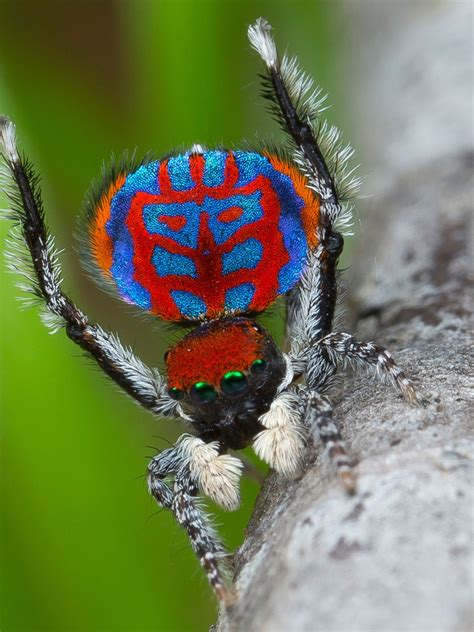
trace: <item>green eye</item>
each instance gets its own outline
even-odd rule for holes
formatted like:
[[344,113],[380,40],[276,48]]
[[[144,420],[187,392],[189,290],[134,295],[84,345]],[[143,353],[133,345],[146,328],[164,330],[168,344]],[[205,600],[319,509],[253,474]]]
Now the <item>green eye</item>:
[[217,397],[217,393],[213,386],[205,382],[198,382],[191,387],[190,393],[192,400],[197,403],[209,403],[214,401]]
[[179,400],[183,399],[184,395],[183,391],[175,387],[173,387],[168,389],[168,393],[171,398],[175,400]]
[[244,392],[247,388],[247,380],[245,376],[242,372],[238,371],[230,371],[224,375],[221,381],[221,385],[222,391],[226,394],[231,396],[238,395]]
[[263,359],[256,359],[256,360],[252,362],[250,369],[252,373],[257,374],[262,373],[265,369],[267,365],[267,362]]

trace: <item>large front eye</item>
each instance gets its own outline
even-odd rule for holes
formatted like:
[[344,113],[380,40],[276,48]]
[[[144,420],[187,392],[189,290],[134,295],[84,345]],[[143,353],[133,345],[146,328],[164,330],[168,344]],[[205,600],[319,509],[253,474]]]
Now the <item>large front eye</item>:
[[217,397],[217,393],[215,389],[212,385],[205,382],[198,382],[194,384],[190,390],[191,399],[197,403],[210,403],[214,401]]
[[243,373],[239,371],[230,371],[224,375],[221,381],[221,388],[223,392],[227,395],[231,396],[235,396],[239,395],[244,392],[248,388],[247,379]]

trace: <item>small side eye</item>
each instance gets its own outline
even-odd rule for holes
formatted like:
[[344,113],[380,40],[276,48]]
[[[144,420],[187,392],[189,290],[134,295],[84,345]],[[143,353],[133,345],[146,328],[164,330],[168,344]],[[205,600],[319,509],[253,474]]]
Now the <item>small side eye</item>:
[[232,396],[236,396],[241,394],[246,390],[248,385],[247,380],[245,376],[242,372],[238,371],[230,371],[224,375],[221,381],[221,388],[223,392],[227,395]]
[[184,395],[184,393],[182,390],[175,387],[173,387],[168,389],[168,393],[171,398],[175,400],[179,400],[183,399]]
[[191,398],[194,402],[202,404],[203,403],[210,403],[216,400],[217,396],[217,393],[215,389],[212,385],[205,382],[198,382],[193,385],[190,391]]
[[252,362],[252,363],[250,367],[251,372],[254,374],[259,374],[263,372],[267,366],[267,362],[263,359],[257,359]]

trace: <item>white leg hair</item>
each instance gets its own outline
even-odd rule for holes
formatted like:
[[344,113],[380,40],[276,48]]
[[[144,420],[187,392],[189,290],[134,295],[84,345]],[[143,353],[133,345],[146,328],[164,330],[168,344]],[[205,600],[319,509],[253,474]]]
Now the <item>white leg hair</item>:
[[239,483],[244,464],[236,457],[226,454],[219,455],[219,442],[206,443],[200,438],[187,434],[181,436],[177,444],[177,448],[188,463],[191,474],[203,493],[224,509],[231,511],[236,510],[240,504]]
[[299,397],[292,391],[284,391],[278,395],[272,403],[269,410],[259,418],[259,422],[267,429],[261,431],[254,439],[253,448],[257,455],[279,473],[287,477],[293,477],[300,471],[306,443],[306,433],[301,418]]

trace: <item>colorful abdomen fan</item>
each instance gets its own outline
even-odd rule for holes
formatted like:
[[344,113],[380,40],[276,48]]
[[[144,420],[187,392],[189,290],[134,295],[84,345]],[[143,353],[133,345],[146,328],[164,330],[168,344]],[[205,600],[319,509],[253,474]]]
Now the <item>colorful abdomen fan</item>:
[[261,312],[279,296],[290,290],[301,277],[308,249],[314,249],[319,211],[318,199],[295,168],[275,156],[250,152],[216,151],[184,154],[148,163],[110,178],[103,193],[92,204],[88,228],[90,256],[102,275],[111,284],[122,299],[168,321],[196,321],[229,315]]

